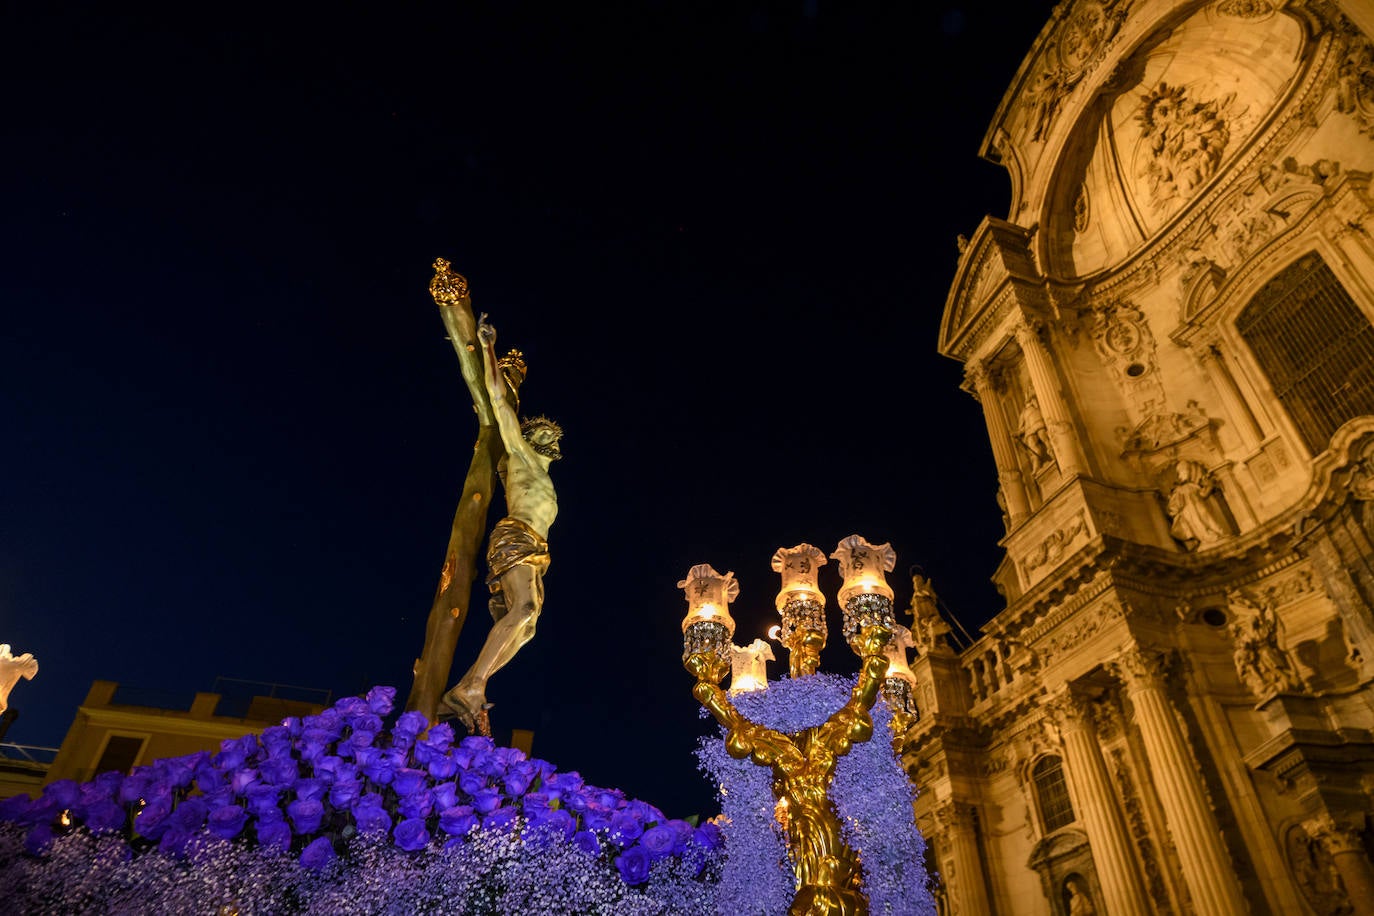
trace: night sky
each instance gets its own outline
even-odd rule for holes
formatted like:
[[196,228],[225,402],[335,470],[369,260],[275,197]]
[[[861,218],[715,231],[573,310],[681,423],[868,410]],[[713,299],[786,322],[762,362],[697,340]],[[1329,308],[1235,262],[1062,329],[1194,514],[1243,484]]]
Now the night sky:
[[[682,816],[719,810],[692,750],[708,730],[681,664],[682,577],[698,562],[737,573],[736,643],[746,644],[776,622],[773,551],[807,541],[827,552],[852,533],[895,548],[899,620],[919,564],[956,620],[973,633],[1002,606],[989,580],[1000,557],[995,471],[978,404],[959,389],[960,365],[935,353],[940,318],[957,263],[956,236],[1008,211],[1009,177],[976,152],[1003,95],[1053,3],[638,2],[319,5],[313,15],[266,7],[186,4],[143,15],[105,4],[6,4],[0,29],[0,70],[6,86],[0,173],[0,376],[5,484],[0,509],[0,641],[38,656],[39,676],[14,688],[10,743],[56,747],[94,679],[189,697],[224,677],[352,693],[389,683],[405,698],[478,424],[428,285],[434,258],[450,258],[499,332],[497,349],[521,348],[529,365],[521,407],[562,422],[564,459],[552,467],[560,503],[539,633],[490,683],[493,731],[534,730],[533,754]],[[833,634],[823,670],[852,674],[858,663],[840,639],[834,563],[822,570]],[[480,578],[452,680],[472,661],[489,625]]]

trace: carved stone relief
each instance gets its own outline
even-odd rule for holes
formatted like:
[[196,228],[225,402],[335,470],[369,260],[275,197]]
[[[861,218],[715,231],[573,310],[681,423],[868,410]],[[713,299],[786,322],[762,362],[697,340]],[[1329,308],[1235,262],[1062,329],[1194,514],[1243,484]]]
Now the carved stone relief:
[[1150,203],[1158,210],[1171,210],[1195,194],[1216,172],[1231,140],[1233,121],[1245,111],[1234,109],[1235,94],[1230,93],[1220,98],[1202,98],[1189,88],[1160,81],[1140,96],[1141,109],[1137,117],[1141,130],[1142,145],[1137,173],[1146,184]]
[[1058,31],[1047,45],[1027,93],[1031,105],[1029,129],[1031,142],[1038,142],[1045,138],[1057,117],[1064,99],[1102,60],[1130,5],[1129,0],[1079,0],[1064,19]]
[[1029,582],[1032,573],[1041,566],[1050,565],[1056,562],[1068,552],[1069,548],[1080,540],[1085,540],[1088,529],[1084,512],[1080,509],[1072,521],[1055,530],[1031,550],[1021,562],[1023,577]]
[[1352,912],[1344,885],[1336,870],[1330,853],[1306,831],[1303,825],[1295,824],[1289,828],[1284,837],[1284,851],[1299,891],[1315,913],[1321,916],[1343,916]]
[[1228,593],[1227,598],[1232,617],[1231,630],[1234,645],[1233,660],[1239,678],[1256,698],[1264,698],[1279,692],[1293,692],[1301,689],[1302,684],[1298,674],[1280,640],[1280,622],[1271,605],[1257,600],[1242,590],[1236,589]]
[[1221,0],[1216,7],[1217,12],[1225,16],[1240,19],[1257,19],[1271,14],[1275,8],[1268,0]]
[[1091,335],[1096,349],[1125,398],[1130,416],[1137,422],[1162,412],[1165,406],[1165,393],[1157,371],[1156,342],[1142,311],[1129,301],[1117,300],[1094,307],[1091,323]]
[[1368,133],[1374,130],[1374,48],[1367,39],[1357,33],[1352,33],[1338,68],[1335,87],[1336,97],[1336,110],[1355,119],[1361,132]]

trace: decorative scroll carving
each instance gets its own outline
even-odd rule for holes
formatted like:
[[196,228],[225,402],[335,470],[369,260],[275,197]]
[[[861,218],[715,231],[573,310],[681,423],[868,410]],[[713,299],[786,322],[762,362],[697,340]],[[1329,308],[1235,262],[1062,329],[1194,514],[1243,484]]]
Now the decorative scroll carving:
[[1022,572],[1028,579],[1032,572],[1042,566],[1056,562],[1066,554],[1070,545],[1087,532],[1087,522],[1081,509],[1072,522],[1054,531],[1032,550],[1027,555],[1022,561]]
[[1057,33],[1047,46],[1041,61],[1041,68],[1031,83],[1027,95],[1032,102],[1030,142],[1043,140],[1056,119],[1064,99],[1084,77],[1095,69],[1105,55],[1109,44],[1125,18],[1130,3],[1125,0],[1080,0],[1067,15]]
[[1069,622],[1043,641],[1043,655],[1050,658],[1078,645],[1095,634],[1110,622],[1122,617],[1122,610],[1113,604],[1102,604],[1091,610],[1085,609]]

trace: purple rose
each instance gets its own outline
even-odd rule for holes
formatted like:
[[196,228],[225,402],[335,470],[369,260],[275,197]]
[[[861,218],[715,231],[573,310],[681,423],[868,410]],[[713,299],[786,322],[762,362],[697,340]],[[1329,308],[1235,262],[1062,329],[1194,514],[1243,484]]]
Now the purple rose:
[[34,804],[26,793],[9,797],[0,801],[0,821],[22,821],[28,809]]
[[640,837],[643,832],[643,826],[639,819],[628,810],[618,812],[613,816],[610,827],[611,837],[623,846],[628,846]]
[[234,770],[230,783],[236,794],[241,795],[246,793],[248,787],[260,781],[260,774],[256,769],[246,768]]
[[90,831],[97,834],[112,832],[120,829],[124,826],[126,819],[126,810],[112,800],[102,800],[94,803],[87,809],[84,819],[85,824]]
[[255,827],[259,844],[265,848],[285,852],[290,849],[292,838],[290,825],[280,815],[275,818],[259,820]]
[[434,808],[432,794],[427,788],[400,799],[397,807],[398,814],[406,818],[427,818]]
[[386,785],[390,783],[393,777],[393,766],[391,760],[380,749],[368,747],[359,749],[357,753],[357,760],[361,771],[369,780],[380,785]]
[[214,765],[219,769],[226,772],[240,769],[245,766],[249,758],[257,750],[257,741],[254,735],[246,735],[239,738],[224,739],[221,743],[221,750],[213,759]]
[[247,801],[247,810],[254,815],[260,817],[274,813],[278,811],[281,790],[275,786],[264,784],[256,784],[248,787],[244,795]]
[[546,831],[560,842],[565,842],[572,838],[576,830],[576,824],[572,815],[564,809],[543,809],[537,813],[533,814],[526,810],[527,821],[531,829],[538,831]]
[[393,834],[395,845],[409,852],[413,852],[423,848],[430,842],[430,835],[425,826],[425,821],[421,818],[408,818],[401,821],[396,827]]
[[122,782],[116,796],[117,800],[122,804],[128,805],[135,803],[147,793],[147,788],[151,779],[151,774],[142,768],[138,768]]
[[321,836],[309,843],[303,850],[300,857],[301,865],[307,869],[316,870],[322,868],[336,859],[336,853],[329,838]]
[[322,802],[317,799],[297,799],[287,805],[287,814],[290,819],[297,834],[309,834],[318,830],[323,819],[324,809]]
[[354,808],[354,820],[360,833],[379,833],[384,835],[391,829],[391,818],[380,804],[361,804]]
[[583,852],[593,857],[598,857],[601,852],[601,845],[595,833],[589,829],[576,832],[572,838],[573,845]]
[[80,798],[80,785],[71,779],[62,779],[54,782],[45,787],[43,794],[54,801],[59,808],[64,809],[70,808],[76,805]]
[[676,834],[671,828],[660,824],[647,829],[640,838],[639,844],[648,852],[653,862],[666,857],[673,853],[676,840]]
[[417,793],[426,785],[428,775],[425,770],[407,767],[401,767],[394,771],[392,786],[399,796],[404,797]]
[[401,714],[397,719],[392,728],[393,741],[398,744],[408,744],[414,741],[428,726],[428,720],[424,713],[414,710],[410,710]]
[[135,829],[137,833],[150,839],[159,839],[167,827],[166,821],[171,812],[171,796],[162,796],[150,800],[137,815],[135,821]]
[[[451,779],[458,771],[458,765],[452,758],[446,755],[437,755],[428,760],[426,766],[431,777],[441,780]],[[422,755],[417,752],[416,756],[418,761]]]
[[432,727],[418,740],[415,750],[417,761],[424,762],[428,758],[447,755],[452,746],[454,736],[452,726],[445,721]]
[[360,796],[362,788],[361,782],[355,778],[337,780],[330,788],[329,793],[330,804],[338,808],[348,808],[354,800]]
[[260,770],[263,780],[271,784],[281,786],[288,786],[299,778],[299,768],[295,759],[290,757],[271,757],[261,763]]
[[293,787],[298,798],[305,799],[319,799],[324,796],[326,789],[326,783],[322,779],[310,777],[298,779]]
[[472,804],[477,812],[484,815],[496,810],[501,804],[503,799],[499,790],[491,787],[480,789],[472,794]]
[[247,812],[238,805],[226,804],[213,809],[208,818],[208,829],[214,835],[222,839],[232,839],[240,834],[246,824],[248,816]]
[[641,846],[633,846],[622,851],[615,861],[616,867],[626,884],[632,886],[640,884],[646,881],[649,875],[651,864],[649,854]]
[[582,789],[584,785],[581,775],[574,771],[550,774],[544,782],[544,789],[565,795]]
[[627,802],[625,808],[643,824],[647,825],[667,821],[666,817],[660,809],[642,800],[635,799]]
[[260,738],[262,745],[274,756],[290,752],[292,737],[288,729],[281,725],[272,725],[262,731]]
[[519,812],[514,807],[502,807],[495,810],[483,818],[482,825],[484,829],[509,829],[515,824],[519,816]]
[[176,805],[170,817],[173,828],[191,832],[196,831],[205,824],[208,813],[208,807],[202,796],[195,796],[185,799]]
[[345,722],[352,717],[370,714],[368,703],[364,697],[354,696],[339,699],[333,708],[329,711],[331,715],[338,717]]
[[439,821],[439,828],[451,836],[463,836],[478,824],[478,819],[471,806],[461,805],[450,807],[442,811]]
[[721,829],[714,821],[707,821],[696,828],[693,833],[694,842],[709,850],[715,850],[721,848],[723,841]]
[[458,805],[456,784],[451,781],[434,784],[432,797],[435,807],[441,811]]
[[396,692],[396,688],[387,686],[375,686],[366,694],[366,702],[373,713],[380,716],[388,715],[393,709]]
[[616,812],[614,809],[595,804],[589,804],[581,814],[584,826],[593,830],[608,829]]
[[517,798],[529,790],[536,777],[536,770],[533,764],[523,760],[508,766],[505,777],[505,788],[508,795],[513,798]]
[[459,788],[466,794],[471,795],[487,787],[487,778],[480,772],[476,770],[465,770],[459,774],[458,781]]

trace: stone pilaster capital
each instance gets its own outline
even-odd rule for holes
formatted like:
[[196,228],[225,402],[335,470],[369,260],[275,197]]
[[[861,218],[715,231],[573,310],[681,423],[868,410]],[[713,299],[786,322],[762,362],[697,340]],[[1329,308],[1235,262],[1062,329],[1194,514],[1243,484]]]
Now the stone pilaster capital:
[[937,803],[932,812],[935,818],[937,827],[947,838],[955,834],[973,830],[974,824],[974,806],[970,804],[950,798]]
[[1043,697],[1040,701],[1041,708],[1047,713],[1047,723],[1057,731],[1061,742],[1063,734],[1082,730],[1091,727],[1092,721],[1090,705],[1087,699],[1068,686],[1064,686],[1056,691]]
[[1171,653],[1167,651],[1141,648],[1137,645],[1131,645],[1107,664],[1107,668],[1124,683],[1130,695],[1149,689],[1163,690],[1171,661]]

